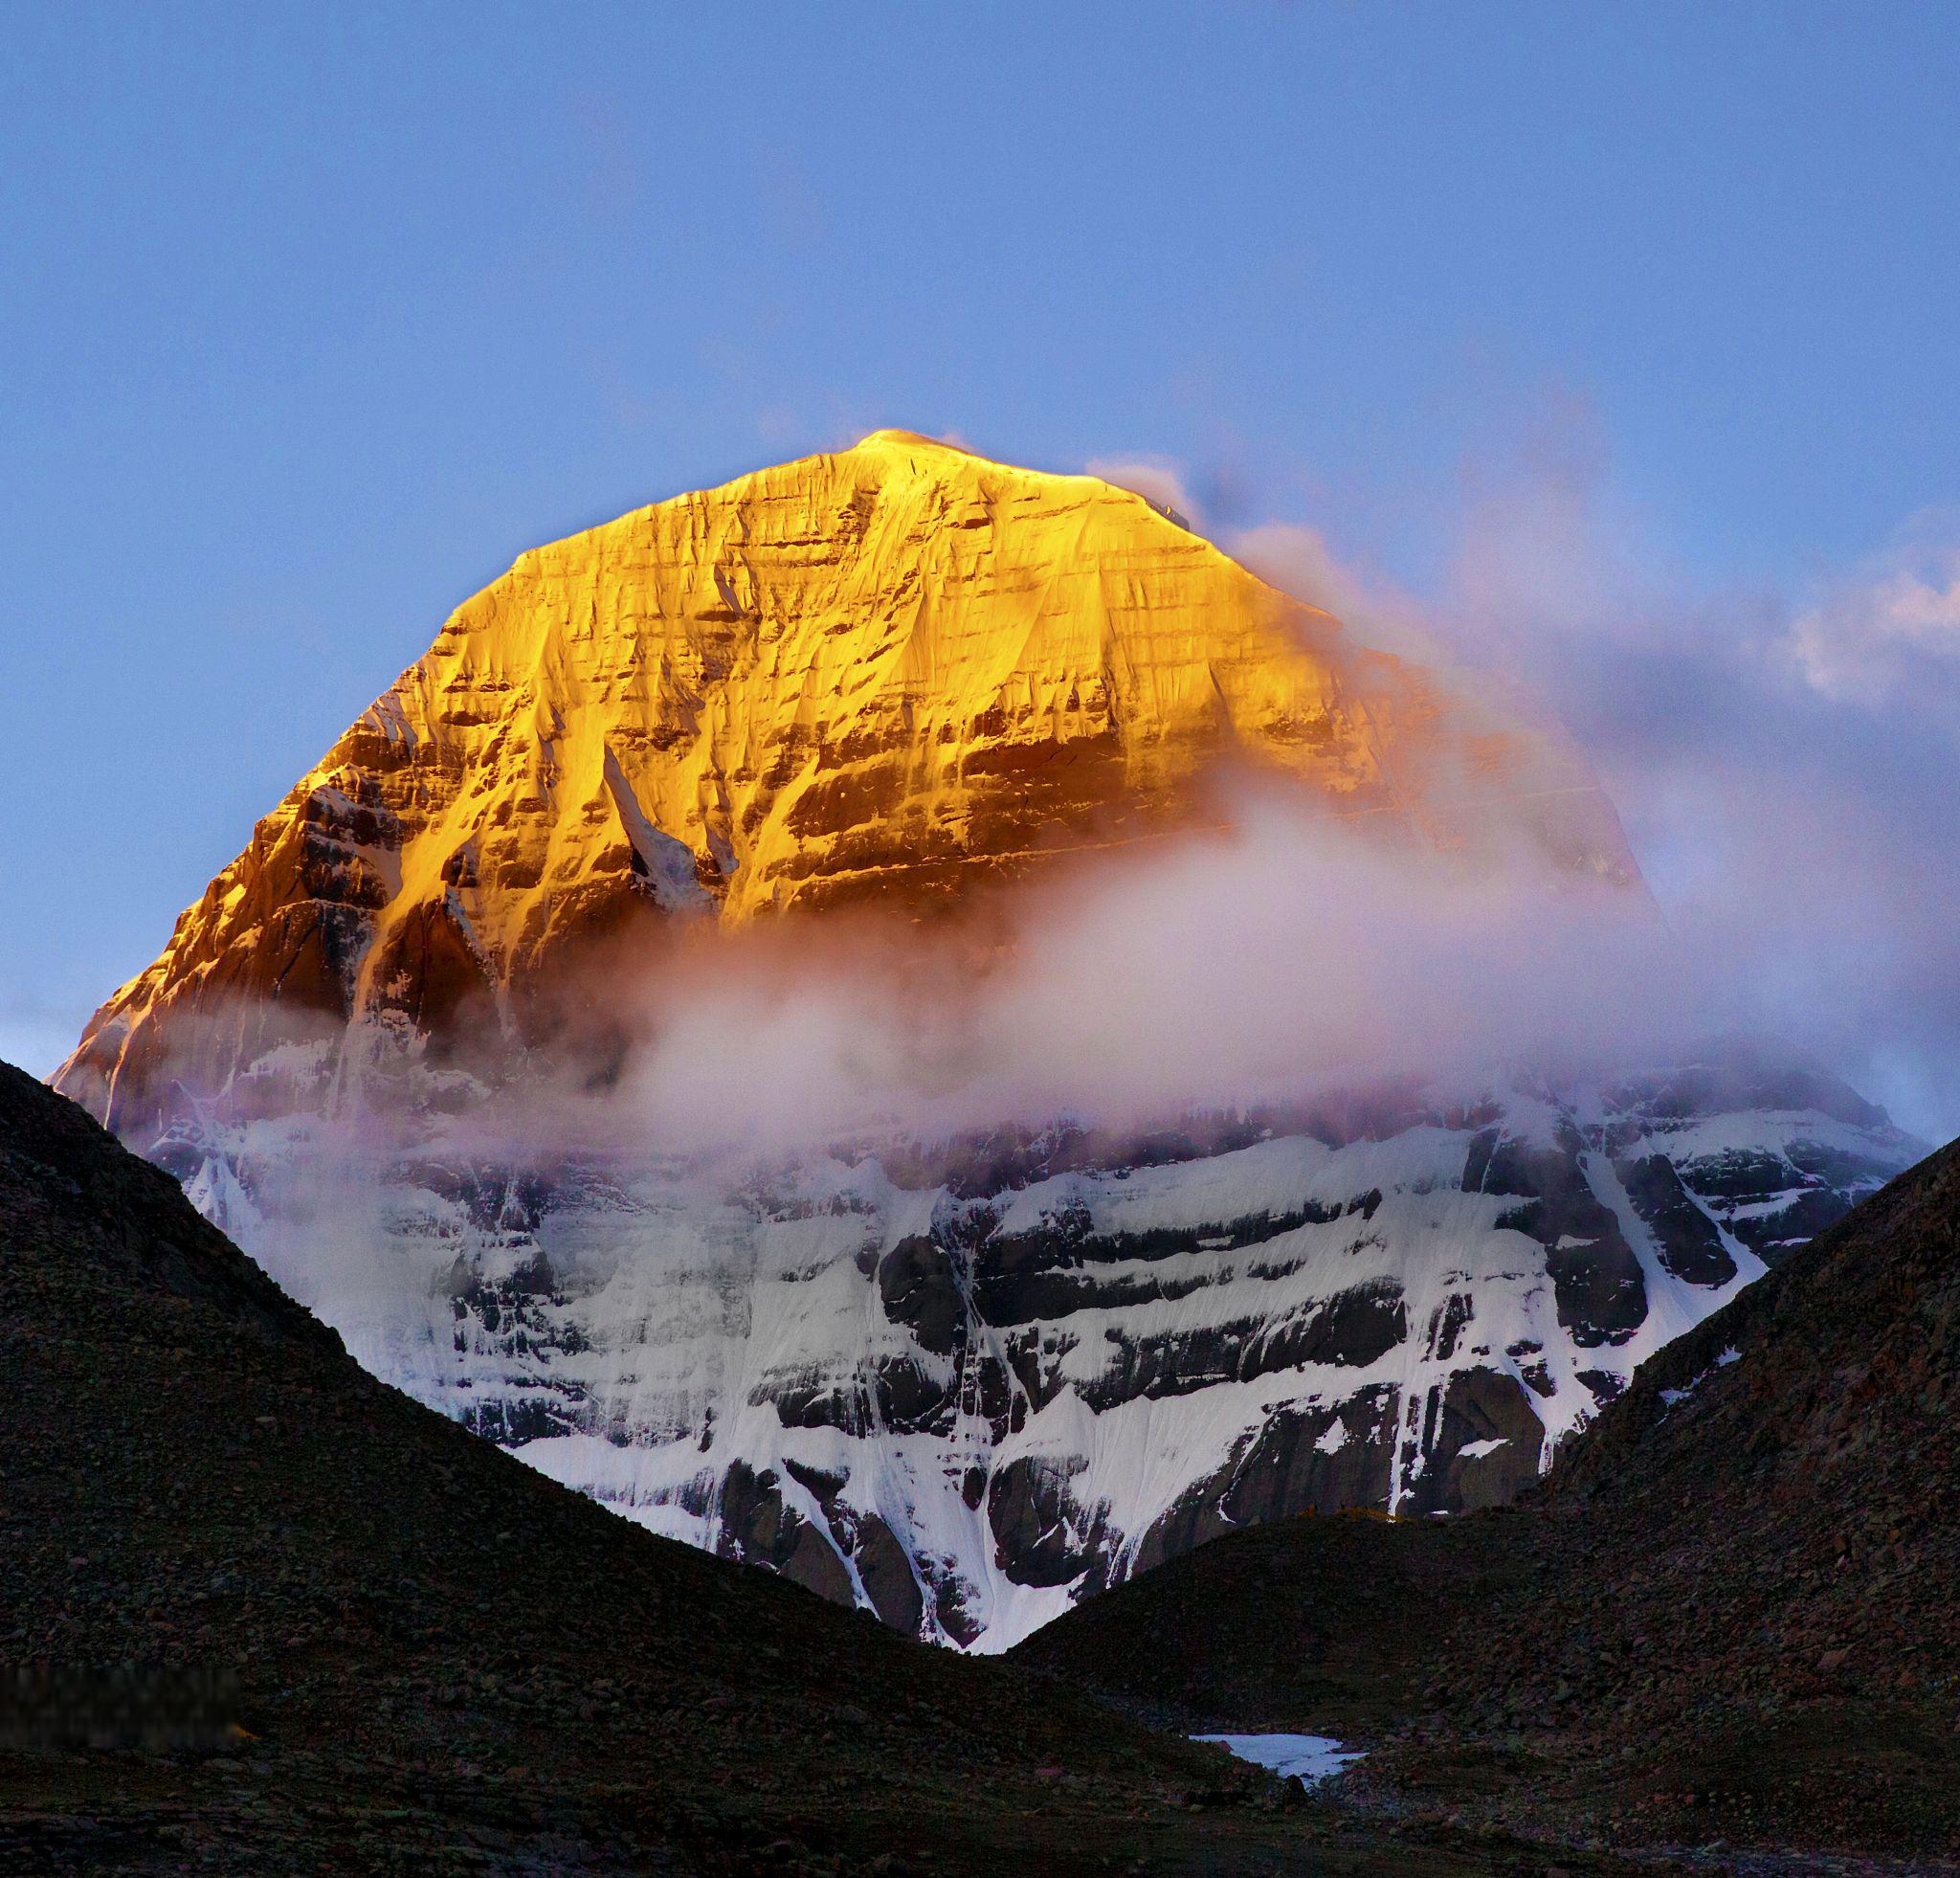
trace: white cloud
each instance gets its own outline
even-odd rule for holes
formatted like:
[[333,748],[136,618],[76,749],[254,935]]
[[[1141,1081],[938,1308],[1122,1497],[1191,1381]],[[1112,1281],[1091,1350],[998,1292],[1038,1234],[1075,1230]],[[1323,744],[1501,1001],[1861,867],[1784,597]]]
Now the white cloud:
[[1822,696],[1839,702],[1877,706],[1901,699],[1919,706],[1932,703],[1924,687],[1934,686],[1945,706],[1960,703],[1960,548],[1904,549],[1890,567],[1874,568],[1861,577],[1839,584],[1793,623],[1787,644],[1807,683]]
[[[680,1148],[807,1146],[893,1122],[926,1134],[1068,1116],[1118,1125],[1198,1107],[1253,1105],[1327,1084],[1368,1086],[1404,1075],[1480,1078],[1513,1058],[1647,1064],[1746,1017],[1661,928],[1644,896],[1548,870],[1527,844],[1502,844],[1475,859],[1392,845],[1261,796],[1237,803],[1232,832],[1137,846],[1089,868],[1031,883],[997,903],[988,943],[870,918],[829,933],[751,931],[663,959],[631,986],[611,973],[604,994],[634,1040],[618,1087],[594,1108],[581,1099],[554,1125],[588,1144],[613,1130]],[[543,1103],[526,1128],[551,1128]]]
[[1464,515],[1453,577],[1432,622],[1461,659],[1515,675],[1567,725],[1612,799],[1670,928],[1709,970],[1742,983],[1765,1035],[1812,1051],[1919,1134],[1944,1139],[1960,1129],[1960,802],[1953,746],[1960,733],[1960,632],[1954,621],[1960,525],[1921,517],[1883,558],[1805,606],[1773,590],[1707,591],[1682,574],[1653,532],[1616,504],[1595,467],[1514,478]]
[[1201,520],[1198,506],[1191,493],[1181,469],[1166,458],[1147,457],[1132,458],[1096,458],[1084,465],[1084,473],[1139,495],[1159,507],[1169,509],[1185,522],[1195,526]]

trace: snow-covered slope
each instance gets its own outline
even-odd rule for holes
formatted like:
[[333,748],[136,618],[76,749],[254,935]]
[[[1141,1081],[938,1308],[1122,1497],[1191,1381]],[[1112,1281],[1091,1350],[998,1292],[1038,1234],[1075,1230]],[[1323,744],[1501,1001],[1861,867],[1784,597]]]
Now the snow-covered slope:
[[1510,1497],[1651,1354],[1918,1152],[1880,1113],[1825,1078],[1729,1067],[1555,1088],[1519,1076],[1469,1099],[1405,1090],[1116,1142],[1068,1129],[929,1147],[895,1140],[767,1167],[612,1158],[486,1164],[457,1124],[429,1120],[413,1151],[360,1148],[357,1129],[313,1118],[181,1124],[150,1151],[183,1175],[199,1205],[341,1332],[366,1366],[657,1531],[774,1568],[927,1638],[1002,1649],[1077,1599],[1232,1526],[1347,1504],[1450,1512]]

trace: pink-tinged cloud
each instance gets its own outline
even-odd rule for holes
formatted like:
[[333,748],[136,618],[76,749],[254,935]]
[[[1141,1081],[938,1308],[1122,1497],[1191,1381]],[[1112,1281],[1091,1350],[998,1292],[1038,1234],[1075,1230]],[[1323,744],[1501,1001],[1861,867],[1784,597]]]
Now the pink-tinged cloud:
[[1947,517],[1947,538],[1927,537],[1937,523],[1929,517],[1875,563],[1832,586],[1792,622],[1789,651],[1807,682],[1821,695],[1836,702],[1883,709],[1904,704],[1918,713],[1936,704],[1960,742],[1960,517]]

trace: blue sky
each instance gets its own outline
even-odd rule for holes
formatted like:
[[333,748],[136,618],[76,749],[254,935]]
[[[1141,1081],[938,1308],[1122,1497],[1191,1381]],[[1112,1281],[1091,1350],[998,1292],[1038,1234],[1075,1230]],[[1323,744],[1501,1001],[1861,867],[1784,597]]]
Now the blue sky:
[[[444,613],[524,548],[657,497],[893,424],[956,434],[993,455],[1056,469],[1147,454],[1177,463],[1214,528],[1299,521],[1418,601],[1459,585],[1465,523],[1492,490],[1554,460],[1705,635],[1771,610],[1845,606],[1904,531],[1960,504],[1960,19],[1951,5],[1643,4],[1609,7],[1279,5],[980,8],[53,6],[11,11],[0,75],[0,683],[10,706],[0,766],[0,1050],[45,1069],[100,996],[156,952],[173,917],[348,720],[427,644]],[[1934,741],[1897,787],[1924,788],[1950,749]],[[1856,770],[1860,719],[1838,725]]]

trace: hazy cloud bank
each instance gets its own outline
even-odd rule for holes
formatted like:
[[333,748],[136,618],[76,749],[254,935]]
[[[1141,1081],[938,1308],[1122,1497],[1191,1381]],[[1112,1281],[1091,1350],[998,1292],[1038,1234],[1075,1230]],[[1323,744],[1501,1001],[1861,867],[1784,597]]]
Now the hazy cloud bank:
[[1364,1085],[1406,1075],[1472,1080],[1512,1061],[1644,1065],[1693,1044],[1735,1017],[1635,893],[1595,882],[1548,879],[1526,846],[1471,860],[1396,846],[1257,800],[1239,805],[1234,831],[1175,840],[1007,897],[983,953],[963,934],[859,928],[824,945],[806,935],[744,934],[664,964],[628,1006],[640,1028],[609,1110],[637,1139],[681,1146],[790,1146],[888,1125],[931,1133],[1066,1116],[1122,1127],[1192,1107],[1244,1107],[1326,1084]]
[[[1492,490],[1468,510],[1437,592],[1417,597],[1354,570],[1313,529],[1272,524],[1223,543],[1274,583],[1335,613],[1362,641],[1437,666],[1511,710],[1563,724],[1617,806],[1655,900],[1546,871],[1500,824],[1475,853],[1436,854],[1261,797],[1237,802],[1230,832],[1148,844],[1002,898],[979,937],[867,919],[785,932],[699,933],[590,989],[628,1044],[607,1094],[536,1084],[509,1126],[576,1143],[686,1148],[802,1145],[879,1127],[950,1130],[1070,1114],[1117,1124],[1189,1105],[1245,1107],[1324,1083],[1426,1074],[1463,1081],[1517,1062],[1637,1070],[1738,1034],[1832,1068],[1922,1136],[1960,1133],[1960,530],[1925,518],[1871,561],[1797,594],[1692,592],[1604,503],[1589,464],[1554,461]],[[1102,464],[1100,471],[1178,508],[1187,487],[1169,464]]]
[[1867,562],[1796,592],[1699,592],[1664,571],[1668,559],[1608,505],[1596,466],[1582,460],[1536,465],[1467,508],[1442,592],[1421,600],[1348,572],[1313,530],[1272,525],[1226,543],[1269,578],[1349,619],[1364,637],[1413,657],[1456,660],[1512,696],[1533,698],[1567,726],[1614,799],[1682,957],[1685,989],[1827,1062],[1915,1131],[1941,1140],[1960,1131],[1960,517],[1921,516]]

